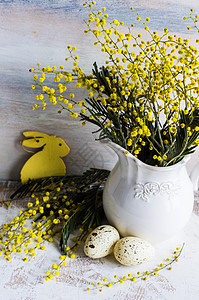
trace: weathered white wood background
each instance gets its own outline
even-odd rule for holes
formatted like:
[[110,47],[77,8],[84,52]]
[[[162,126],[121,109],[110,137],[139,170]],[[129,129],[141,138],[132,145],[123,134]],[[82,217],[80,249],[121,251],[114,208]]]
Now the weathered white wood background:
[[[91,134],[92,127],[83,128],[79,122],[66,116],[58,116],[55,107],[49,108],[45,113],[40,110],[32,111],[31,107],[34,103],[35,92],[30,89],[32,82],[32,75],[27,71],[31,67],[35,67],[37,62],[41,62],[41,66],[64,64],[64,59],[67,55],[66,45],[70,44],[77,46],[82,67],[89,72],[95,60],[101,65],[104,59],[102,55],[93,45],[94,40],[92,36],[83,34],[85,26],[83,20],[87,18],[88,10],[82,7],[83,0],[41,0],[29,1],[15,0],[11,1],[1,0],[0,5],[0,121],[0,180],[19,180],[19,171],[29,156],[20,146],[23,131],[28,130],[42,131],[51,134],[55,134],[64,138],[71,149],[70,153],[65,159],[69,173],[81,172],[89,167],[102,167],[109,168],[114,164],[114,159],[102,145],[97,144]],[[130,6],[134,6],[144,19],[148,15],[151,19],[150,27],[155,30],[167,27],[172,31],[185,34],[187,25],[182,21],[183,16],[188,15],[191,7],[199,14],[199,0],[193,0],[189,1],[183,0],[98,0],[99,7],[106,6],[111,17],[131,23],[135,21],[135,17],[130,10]],[[85,94],[82,90],[78,92],[78,99],[84,98]],[[190,34],[190,39],[195,40],[196,34]],[[190,166],[194,164],[195,159],[191,159]],[[69,93],[74,89],[71,85]]]

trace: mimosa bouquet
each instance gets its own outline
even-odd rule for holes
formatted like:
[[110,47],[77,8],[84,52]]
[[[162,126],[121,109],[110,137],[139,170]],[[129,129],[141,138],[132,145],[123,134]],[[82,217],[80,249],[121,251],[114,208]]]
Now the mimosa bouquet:
[[[95,45],[101,48],[102,52],[106,54],[104,65],[99,67],[94,62],[91,74],[85,74],[78,62],[79,58],[76,54],[76,47],[68,45],[69,55],[65,60],[73,59],[73,69],[67,70],[64,66],[40,67],[40,62],[37,69],[30,69],[34,74],[34,84],[31,88],[39,91],[36,97],[39,103],[34,105],[33,109],[41,107],[44,111],[49,102],[57,107],[59,115],[65,111],[69,112],[71,117],[80,118],[84,127],[87,122],[94,124],[99,135],[99,140],[108,139],[126,149],[126,154],[131,153],[147,164],[158,166],[167,166],[175,164],[185,156],[193,152],[199,143],[199,103],[198,99],[199,89],[199,71],[198,50],[190,44],[188,39],[169,34],[168,29],[164,28],[163,33],[159,34],[155,31],[151,32],[148,26],[150,19],[142,20],[136,11],[131,7],[132,12],[138,21],[142,23],[148,39],[144,40],[141,34],[134,34],[134,24],[128,25],[115,19],[110,21],[105,6],[100,10],[96,9],[95,0],[91,4],[83,3],[90,8],[89,19],[85,22],[87,26],[84,34],[93,34],[96,39]],[[67,94],[67,87],[72,81],[76,83],[76,88],[88,89],[88,98],[76,102],[75,93]],[[188,30],[197,28],[198,14],[194,18],[192,9],[189,18],[193,23],[193,27],[187,26]],[[52,86],[45,85],[45,79],[51,80]],[[199,42],[198,38],[195,43]]]

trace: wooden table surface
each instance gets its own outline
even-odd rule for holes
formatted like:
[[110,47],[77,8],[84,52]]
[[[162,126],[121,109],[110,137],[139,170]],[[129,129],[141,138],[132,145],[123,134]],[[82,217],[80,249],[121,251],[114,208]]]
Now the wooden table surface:
[[[18,254],[14,257],[12,262],[8,262],[0,255],[0,299],[5,300],[64,300],[104,299],[109,300],[189,300],[199,300],[199,294],[199,197],[195,196],[195,202],[194,211],[189,222],[182,232],[168,241],[155,245],[156,254],[153,260],[140,266],[132,267],[126,267],[119,264],[115,261],[112,254],[105,258],[93,260],[85,256],[81,248],[77,254],[75,259],[67,259],[67,266],[59,268],[60,275],[47,282],[45,280],[45,273],[53,264],[58,262],[60,254],[58,242],[52,243],[47,243],[46,251],[39,251],[37,255],[26,262],[22,261],[23,254]],[[143,272],[147,270],[152,270],[160,265],[167,257],[171,258],[176,247],[181,247],[182,243],[186,243],[178,262],[174,263],[172,271],[165,269],[159,272],[157,276],[149,276],[148,280],[137,279],[135,282],[130,281],[104,288],[102,294],[97,290],[86,292],[87,287],[91,287],[92,282],[102,282],[105,276],[108,281],[114,281],[114,275],[117,274],[119,279],[130,273],[135,276],[138,271]],[[9,222],[12,218],[16,216],[20,207],[20,202],[17,207],[13,206],[8,208],[0,207],[0,223]],[[4,190],[0,190],[0,195],[5,199],[12,186],[6,188],[4,183]]]

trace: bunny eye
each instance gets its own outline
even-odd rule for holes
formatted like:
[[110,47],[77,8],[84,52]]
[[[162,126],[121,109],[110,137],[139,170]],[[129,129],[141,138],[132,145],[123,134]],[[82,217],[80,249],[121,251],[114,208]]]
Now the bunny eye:
[[59,146],[62,146],[62,143],[59,143]]

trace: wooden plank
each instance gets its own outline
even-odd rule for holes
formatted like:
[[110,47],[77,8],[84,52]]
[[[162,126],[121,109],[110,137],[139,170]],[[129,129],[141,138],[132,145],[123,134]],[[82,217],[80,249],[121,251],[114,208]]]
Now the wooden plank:
[[13,181],[0,181],[0,201],[6,201],[10,200],[10,196],[17,190],[18,187],[19,189],[20,184],[19,182]]

